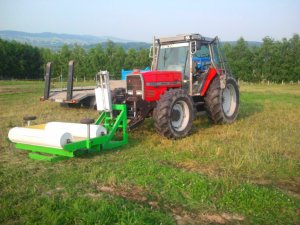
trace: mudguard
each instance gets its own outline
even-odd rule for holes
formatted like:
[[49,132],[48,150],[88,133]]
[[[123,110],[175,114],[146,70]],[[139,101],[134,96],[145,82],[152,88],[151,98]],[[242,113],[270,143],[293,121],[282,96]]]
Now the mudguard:
[[200,95],[203,96],[204,96],[210,84],[214,78],[217,74],[217,70],[214,68],[210,68],[207,76],[205,80],[205,82],[201,91]]

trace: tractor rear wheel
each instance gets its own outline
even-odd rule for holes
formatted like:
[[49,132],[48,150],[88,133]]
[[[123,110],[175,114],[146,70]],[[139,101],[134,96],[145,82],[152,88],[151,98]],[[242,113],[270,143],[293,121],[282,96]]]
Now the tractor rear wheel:
[[161,96],[160,100],[157,102],[157,106],[154,110],[153,117],[155,122],[155,126],[158,133],[163,136],[171,139],[175,139],[182,138],[188,135],[191,129],[194,116],[194,109],[192,100],[185,90],[177,89],[172,89],[165,92],[165,94]]
[[213,122],[218,124],[231,123],[236,119],[238,114],[239,108],[239,90],[236,81],[232,78],[227,79],[225,88],[221,90],[219,77],[215,77],[210,86],[204,98],[205,102],[205,107],[208,114],[209,119]]

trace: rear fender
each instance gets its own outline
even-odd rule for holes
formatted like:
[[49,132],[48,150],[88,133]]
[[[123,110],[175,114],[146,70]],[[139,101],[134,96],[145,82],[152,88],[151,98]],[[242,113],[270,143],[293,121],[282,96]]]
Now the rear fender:
[[204,96],[210,84],[214,78],[217,74],[217,72],[215,68],[210,68],[208,73],[207,77],[204,82],[205,82],[201,91],[200,95],[203,96]]

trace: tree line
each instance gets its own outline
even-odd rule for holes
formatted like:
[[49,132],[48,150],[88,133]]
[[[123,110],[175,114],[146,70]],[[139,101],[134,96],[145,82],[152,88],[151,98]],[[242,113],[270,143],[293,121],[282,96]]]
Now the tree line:
[[288,81],[296,81],[300,80],[300,38],[298,34],[294,34],[291,39],[284,38],[280,41],[275,41],[269,37],[265,37],[261,45],[259,46],[249,46],[247,42],[242,38],[239,39],[235,45],[225,44],[223,46],[223,51],[233,74],[239,79],[246,81],[255,82],[265,81],[266,80],[275,82]]
[[54,52],[49,49],[41,49],[41,53],[44,63],[49,62],[53,62],[53,76],[63,75],[63,76],[67,74],[68,66],[68,60],[75,60],[75,76],[80,79],[84,78],[88,79],[92,79],[99,70],[108,70],[114,79],[121,79],[121,70],[123,69],[144,68],[150,65],[151,61],[149,58],[149,50],[143,48],[139,50],[131,49],[127,51],[121,46],[117,45],[110,41],[106,43],[105,49],[100,43],[95,47],[88,50],[89,51],[84,50],[81,46],[77,45],[71,48],[66,45],[62,46],[62,47],[58,52]]
[[11,42],[0,39],[0,79],[40,79],[42,75],[42,66],[44,62],[42,57],[41,50],[36,47],[31,46],[26,44],[22,44],[15,41],[11,41]]
[[82,47],[78,45],[71,47],[64,45],[57,51],[53,51],[47,48],[39,48],[31,46],[27,44],[22,44],[15,41],[6,41],[0,39],[0,79],[43,79],[47,62],[52,62],[52,74],[53,78],[62,76],[65,80],[67,76],[68,70],[68,62],[71,60],[75,60],[75,76],[80,79],[93,79],[96,73],[100,70],[108,70],[114,79],[121,79],[121,69],[128,69],[138,68],[143,69],[151,64],[151,60],[149,57],[149,49],[143,48],[137,50],[133,48],[127,51],[121,46],[109,41],[105,45],[105,49],[100,43],[93,48],[86,50]]
[[[47,62],[53,62],[53,77],[63,76],[67,77],[68,63],[69,60],[75,60],[75,76],[80,79],[92,79],[98,70],[107,70],[112,74],[114,79],[120,79],[122,69],[144,68],[151,65],[151,60],[149,57],[149,49],[142,48],[138,50],[130,49],[127,51],[121,46],[109,41],[105,43],[105,47],[99,44],[88,50],[78,45],[71,47],[65,45],[61,47],[59,51],[54,51],[44,48],[38,48],[27,44],[23,44],[13,41],[0,40],[0,79],[43,79],[45,71],[45,66]],[[300,80],[300,38],[298,34],[289,39],[285,38],[280,41],[275,41],[269,37],[265,37],[261,45],[257,46],[250,46],[242,37],[234,44],[225,43],[222,47],[224,53],[227,61],[235,77],[244,81],[259,82],[265,80],[276,82],[287,81],[295,81]]]

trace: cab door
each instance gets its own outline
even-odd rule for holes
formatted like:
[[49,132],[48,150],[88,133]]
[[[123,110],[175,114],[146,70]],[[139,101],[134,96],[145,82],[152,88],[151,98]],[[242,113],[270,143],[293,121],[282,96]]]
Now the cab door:
[[196,51],[192,55],[192,80],[191,85],[192,95],[200,95],[200,92],[206,79],[208,73],[212,63],[211,58],[210,48],[208,43],[204,43],[198,42]]

